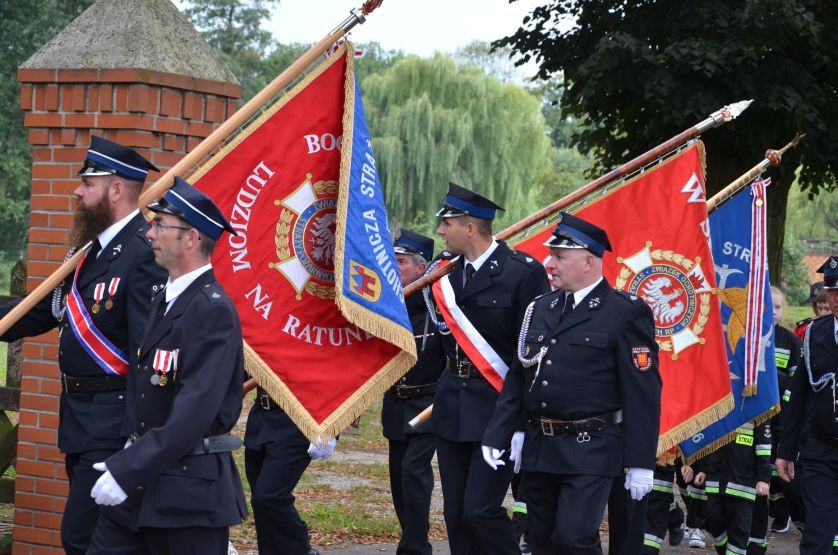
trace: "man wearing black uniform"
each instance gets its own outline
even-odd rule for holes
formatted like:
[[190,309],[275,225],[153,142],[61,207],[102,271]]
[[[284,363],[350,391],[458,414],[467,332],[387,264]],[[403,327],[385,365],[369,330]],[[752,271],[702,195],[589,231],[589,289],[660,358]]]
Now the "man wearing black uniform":
[[481,442],[486,424],[493,413],[506,371],[514,356],[517,334],[527,306],[536,296],[550,290],[543,265],[525,254],[513,251],[504,243],[493,239],[491,223],[499,206],[482,196],[450,182],[442,209],[436,215],[441,218],[438,230],[450,252],[461,255],[453,263],[452,271],[434,285],[434,299],[446,322],[439,321],[444,351],[447,358],[446,369],[441,375],[435,397],[432,423],[437,439],[437,454],[444,500],[444,514],[452,555],[479,553],[512,555],[520,553],[508,515],[502,504],[511,481],[512,467],[507,465],[497,471],[490,470],[482,461]]
[[[389,441],[389,472],[393,504],[403,533],[396,551],[400,554],[430,555],[433,549],[428,541],[430,503],[434,483],[431,462],[435,449],[435,439],[429,421],[412,430],[409,422],[432,403],[438,379],[445,366],[445,360],[438,332],[429,315],[421,293],[405,298],[416,341],[418,356],[417,364],[384,394],[381,418],[384,435]],[[417,233],[402,229],[399,237],[393,242],[403,287],[408,285],[423,275],[432,256],[434,244],[432,239]]]
[[214,246],[224,231],[235,233],[218,208],[208,197],[178,177],[160,201],[148,207],[156,213],[148,234],[157,264],[170,272],[166,289],[155,297],[136,365],[136,398],[133,408],[136,426],[135,441],[93,466],[104,473],[89,492],[98,504],[105,506],[96,527],[88,554],[227,554],[229,526],[240,523],[247,513],[241,481],[231,452],[241,446],[241,440],[229,434],[242,411],[243,345],[241,326],[234,304],[220,284],[216,281],[210,261]]
[[490,466],[498,451],[508,444],[521,420],[526,421],[523,462],[526,477],[530,543],[535,555],[552,553],[601,554],[598,532],[613,481],[622,477],[623,467],[628,467],[624,486],[637,501],[652,490],[660,416],[661,379],[658,372],[654,322],[651,310],[640,298],[612,288],[602,276],[602,255],[611,248],[605,231],[579,218],[563,212],[548,245],[551,256],[548,269],[558,290],[539,297],[530,306],[522,326],[516,355],[483,441]]
[[[133,150],[94,135],[80,174],[82,183],[74,192],[78,202],[70,235],[70,244],[77,249],[92,241],[92,247],[73,275],[17,322],[1,339],[7,341],[39,335],[59,326],[59,365],[62,381],[58,447],[65,455],[65,465],[70,487],[61,527],[62,544],[68,554],[84,554],[101,511],[89,496],[90,489],[101,474],[91,466],[121,448],[133,427],[126,411],[126,396],[133,395],[133,384],[128,380],[129,370],[136,362],[136,354],[148,315],[152,295],[165,282],[165,272],[154,263],[149,243],[145,236],[148,226],[137,208],[139,196],[149,170],[158,169]],[[17,304],[18,300],[0,308],[1,317]]]
[[[824,274],[824,285],[831,314],[815,319],[806,327],[803,343],[803,361],[792,379],[791,395],[783,422],[783,432],[775,465],[781,477],[788,482],[794,477],[798,452],[806,467],[804,490],[804,501],[806,508],[806,522],[800,549],[801,554],[825,554],[838,546],[838,450],[838,388],[836,381],[838,370],[838,256],[831,256],[818,271]],[[800,448],[800,439],[808,426],[808,436],[804,445]]]
[[318,446],[312,445],[286,413],[273,401],[265,390],[257,387],[257,397],[248,417],[244,440],[245,448],[245,472],[251,491],[251,506],[253,510],[259,553],[263,555],[285,554],[290,555],[320,555],[319,551],[311,546],[308,528],[294,505],[295,499],[293,492],[306,469],[312,460],[330,458],[336,442],[331,439],[326,445]]

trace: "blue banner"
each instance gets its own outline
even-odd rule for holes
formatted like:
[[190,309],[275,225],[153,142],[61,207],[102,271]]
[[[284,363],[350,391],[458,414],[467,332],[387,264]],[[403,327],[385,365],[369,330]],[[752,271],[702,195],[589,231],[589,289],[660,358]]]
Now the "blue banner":
[[[730,441],[736,428],[749,421],[762,422],[777,411],[779,400],[774,342],[773,309],[765,255],[764,226],[764,182],[754,182],[709,215],[712,245],[731,380],[735,408],[723,418],[678,445],[688,462],[706,455]],[[761,298],[755,298],[754,291],[763,288]],[[752,265],[753,260],[762,261],[761,268]],[[751,378],[747,376],[749,367],[752,371]]]

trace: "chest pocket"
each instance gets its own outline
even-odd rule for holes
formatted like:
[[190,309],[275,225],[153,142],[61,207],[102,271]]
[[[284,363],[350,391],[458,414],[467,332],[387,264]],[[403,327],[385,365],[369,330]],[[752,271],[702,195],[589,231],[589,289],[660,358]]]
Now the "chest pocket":
[[486,296],[482,296],[475,299],[475,306],[482,308],[507,308],[512,306],[512,295],[488,295]]
[[531,357],[538,353],[540,348],[547,340],[548,334],[546,330],[542,329],[534,329],[529,329],[525,338],[524,355],[526,357]]
[[603,349],[608,346],[608,335],[603,333],[584,331],[577,331],[569,335],[568,342],[569,344]]

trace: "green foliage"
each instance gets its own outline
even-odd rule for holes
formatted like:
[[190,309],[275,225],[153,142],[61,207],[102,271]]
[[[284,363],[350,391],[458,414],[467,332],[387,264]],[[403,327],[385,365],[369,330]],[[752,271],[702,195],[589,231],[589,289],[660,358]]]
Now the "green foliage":
[[31,160],[31,150],[27,138],[28,134],[23,124],[23,115],[19,108],[19,86],[15,77],[18,67],[92,3],[92,0],[45,0],[38,2],[36,10],[28,0],[4,0],[0,5],[0,71],[0,82],[0,260],[13,260],[23,256],[28,226],[28,206]]
[[[568,0],[547,2],[533,10],[516,33],[495,43],[499,47],[513,47],[527,61],[536,60],[542,80],[562,72],[567,82],[561,98],[566,114],[579,119],[582,125],[573,133],[573,141],[583,152],[594,151],[598,172],[615,166],[665,140],[736,99],[754,99],[754,105],[734,123],[704,134],[708,155],[708,190],[714,193],[760,160],[767,148],[777,148],[790,140],[798,129],[810,133],[803,146],[787,154],[781,167],[772,171],[775,180],[769,192],[769,241],[772,271],[779,271],[787,194],[798,165],[803,165],[799,180],[803,189],[833,191],[837,187],[838,163],[834,146],[838,141],[838,105],[835,101],[838,79],[834,54],[838,49],[838,12],[833,3],[816,0],[748,0],[732,3],[719,0],[697,3],[662,0],[609,0],[597,2]],[[571,28],[558,23],[564,21],[576,22]]]
[[800,187],[793,186],[789,194],[788,203],[786,236],[792,235],[802,239],[830,241],[838,241],[838,194],[820,194],[814,197],[809,193],[802,191]]
[[808,275],[803,261],[805,252],[801,241],[793,235],[787,235],[783,245],[783,269],[781,283],[781,287],[786,293],[788,303],[796,305],[802,305],[809,294],[809,282]]
[[498,223],[498,228],[516,221],[531,210],[542,188],[541,177],[550,170],[553,151],[537,99],[519,86],[503,83],[475,68],[458,66],[448,56],[436,55],[432,60],[409,56],[398,61],[381,74],[369,76],[361,83],[380,176],[387,200],[392,228],[412,220],[417,213],[434,214],[450,180],[475,189],[506,207],[507,211]]

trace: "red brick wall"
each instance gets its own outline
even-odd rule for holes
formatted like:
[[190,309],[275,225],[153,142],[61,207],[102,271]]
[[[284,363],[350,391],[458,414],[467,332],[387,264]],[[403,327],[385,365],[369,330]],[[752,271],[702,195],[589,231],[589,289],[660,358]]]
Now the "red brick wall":
[[[134,148],[163,171],[171,167],[235,111],[235,100],[242,94],[238,85],[143,70],[120,69],[104,70],[19,70],[20,103],[32,150],[31,208],[28,253],[28,289],[32,290],[37,284],[59,267],[67,251],[66,239],[74,204],[72,192],[80,183],[75,175],[83,161],[92,133]],[[23,349],[13,553],[18,554],[61,553],[60,526],[67,490],[62,454],[56,448],[60,386],[57,362],[57,332],[26,340]],[[160,176],[152,172],[150,179]]]

